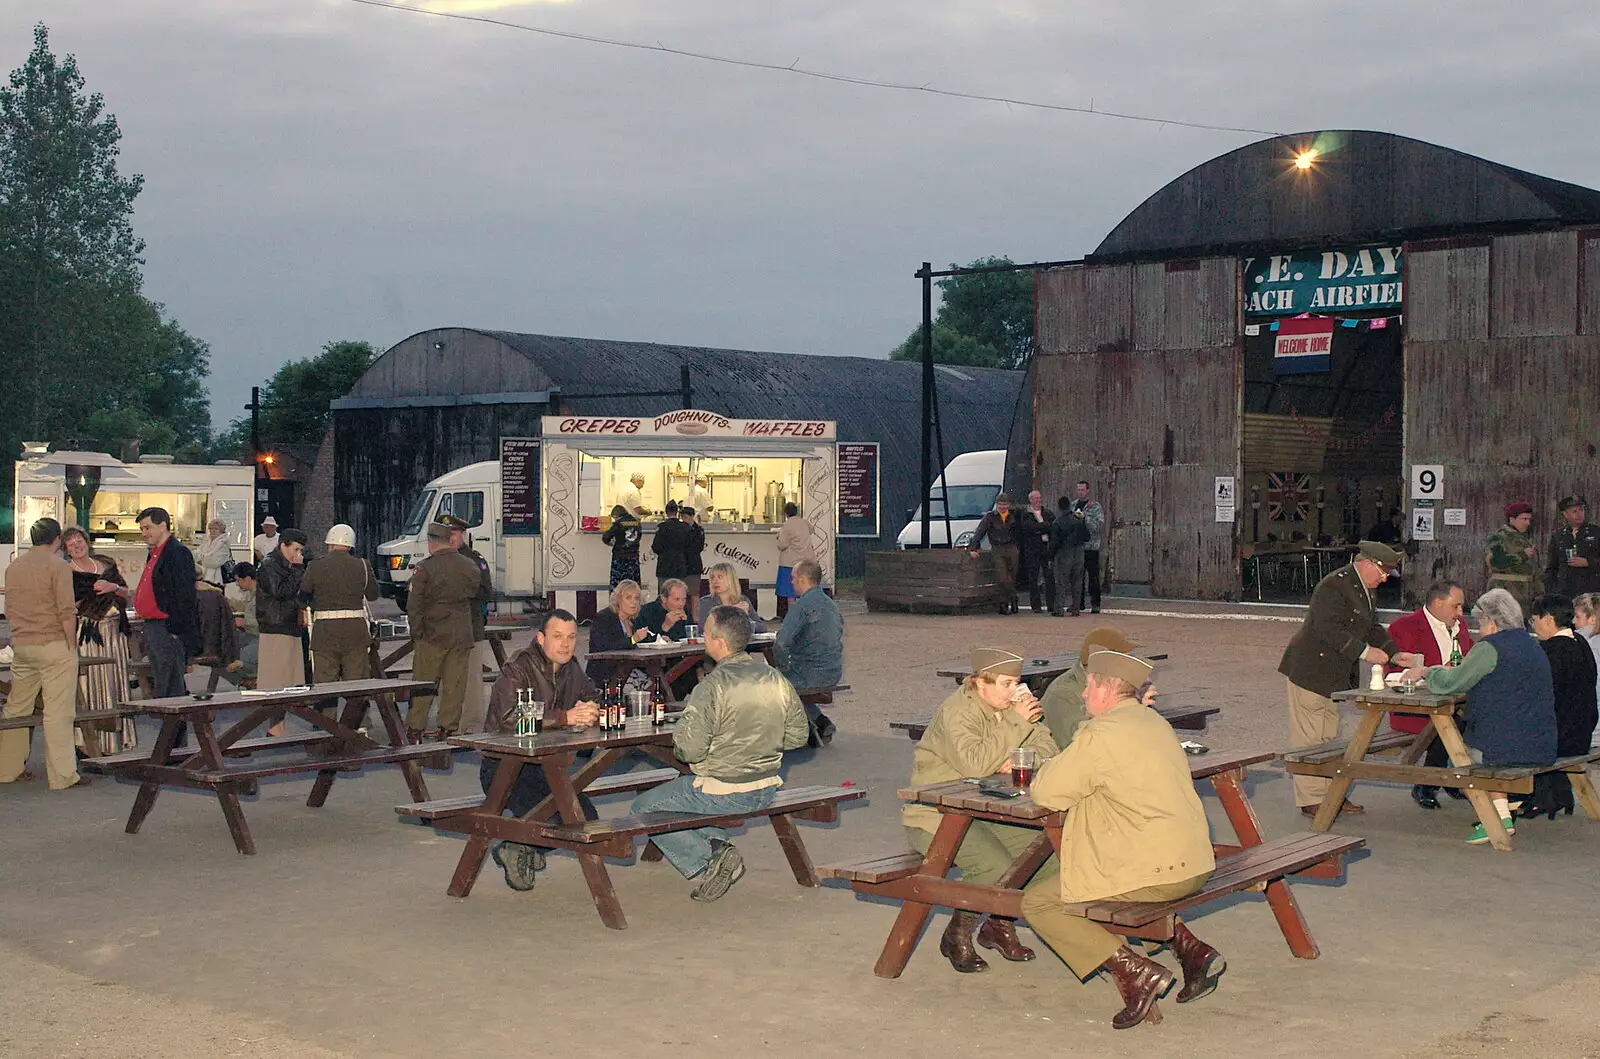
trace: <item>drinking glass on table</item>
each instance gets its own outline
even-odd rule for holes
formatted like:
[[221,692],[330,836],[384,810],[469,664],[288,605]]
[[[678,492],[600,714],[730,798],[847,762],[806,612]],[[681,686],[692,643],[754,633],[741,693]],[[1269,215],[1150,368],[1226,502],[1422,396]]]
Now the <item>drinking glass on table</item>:
[[1014,789],[1025,791],[1029,788],[1037,767],[1037,749],[1030,747],[1019,747],[1013,749],[1010,753],[1011,776]]

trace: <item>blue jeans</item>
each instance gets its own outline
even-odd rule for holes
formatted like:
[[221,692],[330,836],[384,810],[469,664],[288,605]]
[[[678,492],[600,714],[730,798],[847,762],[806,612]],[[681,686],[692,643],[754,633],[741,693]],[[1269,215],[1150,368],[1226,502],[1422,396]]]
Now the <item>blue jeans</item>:
[[[769,807],[774,801],[778,787],[769,787],[754,791],[722,795],[707,794],[694,788],[695,776],[684,775],[642,793],[633,801],[629,812],[636,813],[663,811],[693,813],[707,815],[757,811]],[[714,853],[713,840],[726,840],[726,832],[720,828],[708,827],[654,835],[652,839],[668,861],[687,879],[705,870]]]
[[185,647],[178,637],[170,632],[165,619],[146,619],[143,626],[143,640],[152,675],[154,696],[158,698],[187,696],[188,691],[184,677],[188,662]]

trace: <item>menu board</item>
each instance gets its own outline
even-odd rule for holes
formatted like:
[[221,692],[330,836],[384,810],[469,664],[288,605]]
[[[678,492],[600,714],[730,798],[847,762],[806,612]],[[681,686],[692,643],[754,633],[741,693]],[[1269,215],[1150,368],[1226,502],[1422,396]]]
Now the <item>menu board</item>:
[[838,514],[837,537],[876,538],[880,536],[879,513],[879,444],[871,442],[841,443],[837,446]]
[[501,484],[502,488],[502,536],[539,536],[540,472],[540,442],[539,438],[502,437],[500,443]]

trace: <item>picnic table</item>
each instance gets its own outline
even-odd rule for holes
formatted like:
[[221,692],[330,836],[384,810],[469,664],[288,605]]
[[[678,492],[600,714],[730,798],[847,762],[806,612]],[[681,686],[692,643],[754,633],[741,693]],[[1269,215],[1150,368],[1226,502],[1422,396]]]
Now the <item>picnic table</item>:
[[[1032,686],[1034,681],[1048,682],[1062,675],[1080,662],[1080,652],[1074,652],[1036,657],[1025,660],[1019,680]],[[972,674],[970,662],[952,662],[937,670],[935,675],[952,678],[959,684]],[[1140,653],[1140,657],[1152,662],[1169,659],[1169,655],[1165,653],[1147,654]]]
[[[898,900],[902,904],[873,971],[878,977],[895,978],[902,973],[935,905],[1016,918],[1021,916],[1022,887],[1061,846],[1065,814],[1038,806],[1025,794],[1015,799],[986,794],[970,781],[958,780],[907,788],[897,792],[903,801],[934,806],[942,813],[941,822],[924,856],[908,851],[820,869],[823,875],[848,879],[856,892]],[[1305,834],[1267,841],[1242,786],[1247,766],[1274,759],[1271,751],[1190,758],[1191,777],[1210,781],[1235,832],[1236,844],[1215,844],[1216,870],[1200,892],[1170,903],[1095,901],[1066,908],[1128,936],[1160,941],[1170,940],[1182,910],[1264,883],[1266,899],[1294,956],[1313,959],[1320,954],[1285,878],[1296,873],[1337,879],[1345,854],[1365,844],[1362,838]],[[947,878],[960,844],[973,820],[986,820],[1041,829],[1041,835],[1016,859],[997,885],[992,887]]]
[[[698,641],[658,641],[662,646],[640,646],[630,649],[590,652],[585,661],[600,661],[611,672],[612,679],[622,681],[635,669],[643,670],[651,679],[659,679],[663,696],[669,704],[677,701],[670,684],[697,666],[706,655],[706,643],[702,639]],[[752,639],[746,648],[750,651],[759,651],[772,665],[775,641],[769,634],[759,639]]]
[[[1400,784],[1455,788],[1464,791],[1495,850],[1511,851],[1511,840],[1493,806],[1491,792],[1531,794],[1536,775],[1558,770],[1569,774],[1575,797],[1590,818],[1600,820],[1600,801],[1586,771],[1600,756],[1596,751],[1559,759],[1549,766],[1518,768],[1474,765],[1454,715],[1466,701],[1466,695],[1437,695],[1423,688],[1417,691],[1356,689],[1334,693],[1335,702],[1351,704],[1362,713],[1352,737],[1282,754],[1285,767],[1291,774],[1329,777],[1332,781],[1310,827],[1316,832],[1326,832],[1333,824],[1354,780],[1369,779]],[[1378,729],[1391,713],[1425,716],[1432,723],[1417,734]],[[1435,738],[1443,740],[1451,765],[1440,768],[1417,764]],[[1369,755],[1399,750],[1395,760],[1372,760]]]
[[[585,818],[578,797],[647,789],[689,771],[672,753],[672,729],[637,718],[621,732],[571,727],[547,730],[533,736],[483,733],[453,736],[448,741],[458,747],[475,750],[499,762],[487,794],[396,806],[396,812],[469,837],[446,892],[461,899],[469,895],[493,839],[500,839],[575,853],[603,924],[614,930],[628,926],[604,862],[607,857],[630,859],[636,837],[709,826],[730,827],[761,815],[769,818],[798,884],[814,887],[821,885],[794,821],[836,822],[839,803],[864,797],[864,788],[815,786],[780,789],[774,803],[767,809],[713,816],[663,811],[590,822]],[[552,794],[520,818],[502,817],[522,768],[541,768]],[[667,767],[601,778],[621,758],[637,749]],[[569,771],[579,752],[593,751],[591,759],[577,772]],[[642,859],[659,860],[660,852],[648,844]]]
[[[1221,707],[1159,703],[1154,708],[1175,730],[1205,731],[1208,718],[1221,712]],[[903,730],[912,741],[919,741],[932,721],[932,717],[913,720],[890,721],[888,726],[893,730]]]
[[[445,757],[455,749],[446,743],[409,743],[395,700],[399,694],[433,690],[429,681],[372,679],[321,684],[304,691],[238,692],[203,699],[192,696],[161,698],[127,704],[138,712],[160,718],[162,727],[152,747],[85,761],[83,767],[141,784],[124,831],[137,834],[163,786],[214,792],[240,854],[254,854],[256,849],[239,801],[240,794],[255,794],[261,778],[313,772],[318,776],[306,804],[314,809],[323,805],[338,774],[373,764],[397,762],[414,799],[427,800],[428,792],[420,771],[420,759]],[[251,732],[273,724],[287,712],[315,726],[311,732],[246,739]],[[375,704],[389,743],[376,743],[362,726],[369,706]],[[241,768],[229,762],[275,748],[305,751],[299,755],[244,762]],[[220,710],[246,708],[246,714],[218,733],[215,721]],[[179,746],[178,739],[185,724],[192,726],[197,743]],[[337,716],[322,713],[317,707],[335,705],[341,697],[345,701]]]
[[[79,709],[74,712],[73,725],[84,730],[82,753],[91,758],[100,756],[98,739],[91,736],[103,723],[117,721],[127,714],[136,711],[132,706],[120,705],[105,709]],[[43,723],[42,703],[31,712],[18,717],[0,718],[0,730],[37,727]],[[115,663],[115,659],[101,656],[78,656],[79,676],[88,668]],[[0,697],[10,698],[12,684],[12,666],[0,666]]]
[[[416,644],[410,632],[381,635],[373,637],[369,649],[371,670],[375,675],[390,676],[403,660],[413,653]],[[528,630],[529,626],[489,626],[486,630],[486,637],[498,668],[503,668],[507,660],[505,644],[516,632]],[[381,644],[400,644],[386,657],[382,656]],[[482,668],[485,673],[493,672],[485,663]]]

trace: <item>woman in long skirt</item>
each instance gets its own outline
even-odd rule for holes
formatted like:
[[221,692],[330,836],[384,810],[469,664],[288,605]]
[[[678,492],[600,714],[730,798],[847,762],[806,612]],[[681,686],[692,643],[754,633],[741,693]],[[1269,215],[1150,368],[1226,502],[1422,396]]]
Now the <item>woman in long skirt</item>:
[[[129,696],[127,622],[125,603],[132,593],[112,558],[91,553],[88,538],[82,529],[74,526],[63,531],[64,548],[71,568],[78,615],[78,649],[80,658],[110,658],[110,663],[80,667],[78,705],[81,710],[109,710],[125,701]],[[132,715],[100,723],[102,727],[92,732],[101,756],[135,748],[137,739]],[[80,748],[84,746],[85,730],[75,726],[75,742]]]

